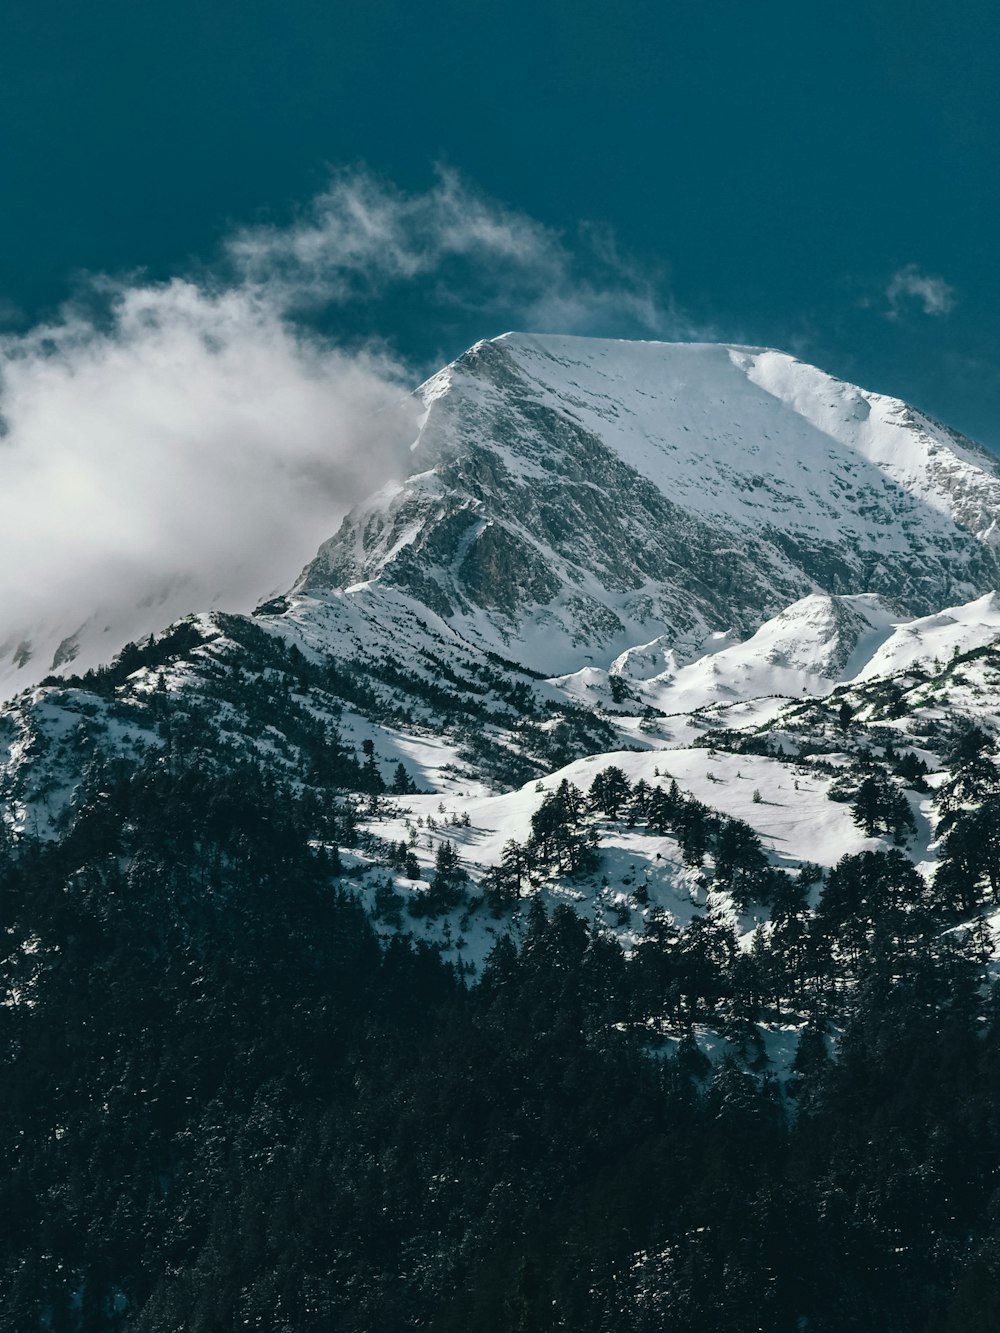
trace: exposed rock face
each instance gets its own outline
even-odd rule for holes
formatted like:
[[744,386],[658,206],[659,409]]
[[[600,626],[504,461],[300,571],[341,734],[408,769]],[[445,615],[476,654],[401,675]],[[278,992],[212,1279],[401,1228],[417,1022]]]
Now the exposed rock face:
[[997,549],[1000,480],[993,456],[897,401],[854,388],[778,352],[710,345],[613,343],[586,339],[509,335],[477,346],[421,388],[427,414],[413,450],[413,474],[354,511],[301,577],[297,592],[315,595],[377,579],[414,597],[468,635],[548,672],[572,670],[590,659],[606,667],[620,651],[661,634],[677,637],[731,627],[744,634],[802,595],[874,593],[913,615],[969,599],[1000,583]]

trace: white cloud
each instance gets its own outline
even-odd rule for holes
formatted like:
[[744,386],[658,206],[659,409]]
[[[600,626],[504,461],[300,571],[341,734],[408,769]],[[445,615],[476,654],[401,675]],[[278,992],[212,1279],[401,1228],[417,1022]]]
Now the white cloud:
[[948,313],[956,306],[956,294],[954,288],[941,277],[925,273],[915,264],[909,264],[898,270],[892,277],[884,291],[889,304],[888,317],[899,319],[908,306],[915,304],[927,315],[939,317]]
[[484,317],[513,320],[520,328],[569,332],[677,331],[683,322],[674,308],[662,300],[657,279],[621,257],[609,232],[583,224],[572,241],[529,216],[484,197],[453,172],[440,168],[433,188],[410,195],[365,173],[340,174],[292,227],[247,227],[232,238],[226,249],[244,283],[293,309],[320,301],[371,300],[404,283],[429,283],[424,295],[432,308],[460,307],[482,311]]
[[476,312],[476,337],[510,328],[659,333],[675,317],[658,302],[654,284],[618,256],[609,235],[585,231],[573,247],[541,223],[483,198],[451,173],[441,172],[429,192],[407,195],[364,174],[340,176],[291,226],[244,228],[228,244],[222,273],[167,282],[95,280],[79,300],[45,326],[0,334],[0,685],[21,640],[32,640],[33,658],[16,685],[47,672],[55,643],[85,623],[104,630],[99,656],[109,657],[127,638],[150,632],[181,613],[214,605],[241,609],[289,583],[354,502],[402,468],[416,428],[409,388],[418,376],[383,350],[340,347],[310,331],[302,318],[312,307],[360,305],[368,312],[403,295],[433,322],[457,311]]
[[23,638],[36,648],[31,674],[48,669],[53,645],[97,614],[110,629],[103,656],[135,634],[149,632],[179,614],[211,605],[244,607],[294,576],[319,542],[332,533],[349,506],[401,464],[415,425],[384,409],[405,400],[403,368],[372,352],[345,354],[305,335],[243,289],[212,293],[185,280],[106,291],[105,318],[99,322],[77,311],[21,337],[0,338],[4,435],[0,442],[0,651],[6,658]]

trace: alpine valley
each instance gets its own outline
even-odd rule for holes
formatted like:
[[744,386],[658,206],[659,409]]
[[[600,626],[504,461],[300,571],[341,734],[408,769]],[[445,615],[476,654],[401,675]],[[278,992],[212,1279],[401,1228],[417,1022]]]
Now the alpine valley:
[[78,625],[47,627],[45,643],[9,645],[0,673],[13,693],[0,714],[4,1218],[5,1328],[21,1331],[435,1330],[952,1333],[1000,1328],[1000,1005],[996,988],[1000,907],[1000,464],[989,452],[898,400],[851,386],[774,349],[510,334],[478,344],[423,385],[409,471],[354,510],[286,593],[246,615],[194,612],[97,664],[51,647],[76,641]]

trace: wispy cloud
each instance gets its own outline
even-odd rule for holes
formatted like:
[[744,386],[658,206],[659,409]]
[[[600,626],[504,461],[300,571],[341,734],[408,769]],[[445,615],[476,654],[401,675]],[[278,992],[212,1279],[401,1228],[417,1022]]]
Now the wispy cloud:
[[243,228],[226,247],[243,284],[292,310],[330,301],[342,303],[379,298],[402,284],[427,283],[425,295],[432,308],[460,307],[534,331],[677,333],[684,319],[663,293],[661,278],[622,256],[610,231],[583,223],[569,238],[524,213],[487,198],[451,171],[439,168],[434,186],[423,193],[406,193],[366,173],[340,174],[292,226]]
[[354,502],[403,468],[416,427],[406,396],[417,375],[381,344],[361,347],[316,333],[338,321],[352,328],[350,305],[388,312],[401,292],[433,322],[457,310],[477,312],[475,337],[513,327],[627,334],[677,332],[680,322],[652,279],[618,253],[611,235],[590,227],[569,238],[481,195],[450,172],[441,172],[428,192],[408,195],[365,174],[341,175],[291,225],[245,228],[231,238],[215,270],[166,282],[98,279],[44,327],[0,332],[0,660],[24,637],[40,644],[32,671],[47,670],[41,646],[95,617],[110,627],[107,651],[185,611],[216,605],[244,607],[289,582]]
[[956,290],[942,277],[925,273],[915,264],[909,264],[895,272],[884,290],[888,303],[887,318],[900,319],[907,309],[915,308],[930,316],[942,316],[947,314],[956,306]]

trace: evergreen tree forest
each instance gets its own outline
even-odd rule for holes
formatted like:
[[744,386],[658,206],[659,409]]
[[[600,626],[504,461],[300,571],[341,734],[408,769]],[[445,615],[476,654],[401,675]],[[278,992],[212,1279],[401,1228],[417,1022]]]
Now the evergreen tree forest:
[[[0,852],[4,1003],[0,1006],[3,1328],[22,1333],[223,1333],[251,1328],[286,1333],[466,1333],[847,1333],[982,1333],[1000,1326],[1000,999],[988,982],[983,941],[954,923],[996,893],[992,846],[957,808],[940,882],[928,886],[897,847],[845,858],[824,881],[772,873],[749,826],[722,819],[668,785],[639,788],[606,771],[588,795],[566,786],[540,805],[529,845],[508,847],[499,879],[477,891],[449,841],[438,852],[430,907],[521,913],[522,930],[503,933],[474,982],[406,930],[378,935],[345,864],[359,836],[354,808],[332,783],[304,786],[246,759],[215,765],[177,745],[165,761],[92,763],[61,838],[5,837]],[[588,821],[595,815],[676,831],[691,865],[708,856],[734,895],[770,901],[774,927],[741,952],[730,928],[706,915],[681,933],[660,913],[631,953],[563,905],[547,912],[532,877],[591,872],[599,854]],[[761,1056],[759,1021],[793,1022],[801,1031],[791,1077],[780,1085]],[[706,1024],[726,1033],[731,1053],[712,1065],[696,1040]],[[893,821],[884,791],[858,817]]]

